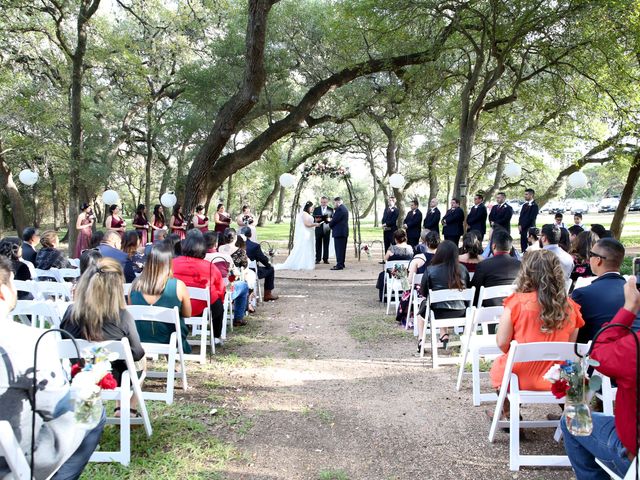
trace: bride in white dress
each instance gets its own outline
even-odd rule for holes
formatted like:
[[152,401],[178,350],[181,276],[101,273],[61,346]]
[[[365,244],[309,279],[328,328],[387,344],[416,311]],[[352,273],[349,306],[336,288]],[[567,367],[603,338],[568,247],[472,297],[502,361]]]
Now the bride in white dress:
[[315,227],[319,226],[319,223],[315,223],[311,213],[313,206],[313,202],[307,202],[297,218],[294,237],[293,248],[284,263],[274,265],[275,270],[314,270],[315,266]]

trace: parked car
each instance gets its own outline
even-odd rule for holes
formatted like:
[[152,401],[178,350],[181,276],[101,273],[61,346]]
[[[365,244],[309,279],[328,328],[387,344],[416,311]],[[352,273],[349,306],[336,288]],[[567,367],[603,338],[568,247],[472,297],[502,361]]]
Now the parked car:
[[575,215],[577,213],[583,214],[588,213],[589,209],[589,204],[585,201],[578,200],[574,200],[572,203],[571,208],[571,213]]
[[634,200],[629,208],[629,211],[640,211],[640,198]]
[[549,212],[551,214],[555,214],[559,213],[564,214],[565,210],[565,208],[564,203],[556,201],[553,201],[544,206],[547,208],[545,210]]
[[521,210],[522,206],[524,203],[524,201],[518,200],[508,200],[507,204],[512,207],[514,213],[519,213]]
[[615,212],[619,204],[619,198],[606,198],[601,200],[598,206],[598,213]]

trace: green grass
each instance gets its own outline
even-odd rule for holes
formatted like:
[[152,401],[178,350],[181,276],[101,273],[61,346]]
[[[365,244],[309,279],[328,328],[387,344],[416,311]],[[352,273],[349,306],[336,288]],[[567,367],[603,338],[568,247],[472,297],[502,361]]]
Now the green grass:
[[336,470],[331,469],[327,470],[323,470],[318,473],[318,480],[349,480],[348,474],[343,470]]
[[368,315],[360,315],[352,318],[348,326],[348,332],[352,338],[362,343],[377,343],[394,338],[404,337],[404,331],[396,327],[395,317],[379,314],[370,314]]

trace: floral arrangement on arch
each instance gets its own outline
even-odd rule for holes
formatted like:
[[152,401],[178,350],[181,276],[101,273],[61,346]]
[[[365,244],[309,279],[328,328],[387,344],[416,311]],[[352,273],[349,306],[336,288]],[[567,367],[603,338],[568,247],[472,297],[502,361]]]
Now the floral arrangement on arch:
[[316,176],[327,175],[331,178],[335,178],[348,177],[350,173],[348,168],[341,166],[330,165],[329,163],[325,162],[320,162],[314,165],[309,165],[304,168],[301,175],[305,178],[312,176]]

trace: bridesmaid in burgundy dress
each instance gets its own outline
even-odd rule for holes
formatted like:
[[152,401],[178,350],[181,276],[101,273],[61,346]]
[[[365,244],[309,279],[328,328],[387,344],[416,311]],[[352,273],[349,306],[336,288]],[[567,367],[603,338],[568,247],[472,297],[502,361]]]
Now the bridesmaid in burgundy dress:
[[217,207],[216,212],[214,216],[215,227],[215,231],[221,234],[229,227],[231,222],[231,218],[225,211],[224,204],[219,203]]
[[202,205],[198,205],[195,210],[196,212],[192,220],[194,227],[200,230],[204,235],[208,230],[208,226],[209,220],[205,212],[205,207]]
[[110,214],[106,220],[106,229],[116,231],[120,236],[123,242],[124,238],[126,224],[125,220],[119,216],[120,211],[119,207],[114,204],[109,207]]
[[182,212],[182,208],[180,204],[176,204],[173,209],[173,213],[170,219],[170,224],[171,232],[177,234],[181,240],[186,237],[186,233],[187,223]]
[[148,235],[149,223],[146,214],[146,206],[143,204],[139,204],[135,216],[133,220],[133,226],[136,230],[140,238],[140,245],[145,246],[148,242]]
[[151,242],[153,243],[155,240],[155,233],[159,230],[167,230],[166,222],[164,214],[163,206],[159,204],[154,205],[154,210],[150,225],[151,227]]
[[88,249],[90,245],[92,234],[92,227],[95,221],[95,217],[89,204],[83,203],[80,207],[81,212],[78,217],[76,223],[76,228],[78,231],[78,235],[74,252],[74,258],[80,258],[82,251]]

